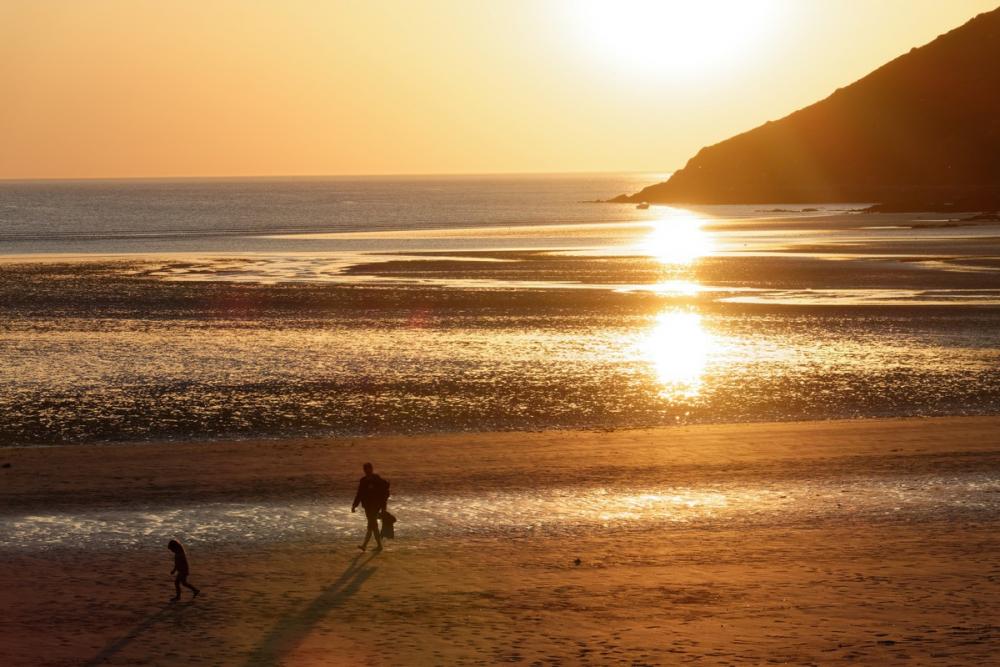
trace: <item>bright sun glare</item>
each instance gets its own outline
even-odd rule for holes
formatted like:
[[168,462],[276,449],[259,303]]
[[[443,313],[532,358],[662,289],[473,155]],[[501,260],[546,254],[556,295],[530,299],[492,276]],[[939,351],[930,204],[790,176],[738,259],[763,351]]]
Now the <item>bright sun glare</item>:
[[662,215],[652,223],[652,230],[640,241],[638,250],[642,253],[654,258],[664,265],[682,265],[689,264],[700,257],[711,253],[713,248],[710,235],[702,229],[703,220],[693,213],[682,209],[664,207]]
[[642,355],[648,359],[654,369],[661,388],[661,397],[668,399],[694,398],[699,392],[713,342],[711,335],[704,329],[699,313],[683,310],[670,310],[659,315],[653,327],[642,341],[640,345]]
[[566,5],[579,26],[581,34],[588,48],[599,57],[645,75],[700,76],[715,68],[736,62],[769,32],[777,18],[778,3],[773,0],[576,0]]

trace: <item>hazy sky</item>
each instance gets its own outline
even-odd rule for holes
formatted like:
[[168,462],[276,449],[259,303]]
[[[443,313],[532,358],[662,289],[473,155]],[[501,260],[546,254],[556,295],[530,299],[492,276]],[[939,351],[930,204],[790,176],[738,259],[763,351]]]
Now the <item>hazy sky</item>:
[[0,178],[587,171],[670,171],[680,166],[701,147],[820,99],[894,57],[996,6],[997,0],[793,0],[681,1],[477,0],[376,2],[211,0],[0,0]]

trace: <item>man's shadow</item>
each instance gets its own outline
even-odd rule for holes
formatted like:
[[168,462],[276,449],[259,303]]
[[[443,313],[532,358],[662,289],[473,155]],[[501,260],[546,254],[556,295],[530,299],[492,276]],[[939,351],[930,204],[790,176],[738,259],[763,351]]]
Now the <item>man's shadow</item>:
[[281,619],[251,653],[246,663],[247,667],[278,664],[282,656],[286,655],[301,643],[310,633],[315,625],[328,615],[331,610],[339,606],[359,590],[362,584],[374,573],[377,567],[368,565],[378,552],[367,555],[361,553],[353,559],[345,571],[303,610]]
[[106,662],[154,625],[163,620],[179,615],[189,605],[183,604],[177,604],[172,602],[166,604],[157,610],[151,613],[122,637],[109,644],[92,659],[84,664],[84,667],[95,667]]

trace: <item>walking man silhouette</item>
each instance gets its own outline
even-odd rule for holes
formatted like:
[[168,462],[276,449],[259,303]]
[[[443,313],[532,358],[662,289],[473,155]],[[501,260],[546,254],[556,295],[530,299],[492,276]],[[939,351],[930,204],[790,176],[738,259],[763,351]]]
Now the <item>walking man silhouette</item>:
[[351,511],[355,512],[359,503],[364,509],[367,520],[367,531],[363,543],[358,547],[361,551],[365,551],[370,540],[374,536],[377,544],[376,552],[383,549],[378,520],[382,512],[386,510],[386,506],[389,495],[389,482],[378,475],[374,473],[372,463],[366,463],[362,466],[366,475],[361,478]]

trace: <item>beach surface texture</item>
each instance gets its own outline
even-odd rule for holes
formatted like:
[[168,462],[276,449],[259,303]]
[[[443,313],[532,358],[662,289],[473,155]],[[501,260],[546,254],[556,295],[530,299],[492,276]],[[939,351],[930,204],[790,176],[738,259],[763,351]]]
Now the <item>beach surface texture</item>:
[[[971,417],[693,426],[631,431],[576,431],[277,441],[210,442],[0,449],[0,528],[0,665],[192,665],[729,664],[990,664],[1000,640],[999,418]],[[396,536],[381,553],[357,551],[365,519],[349,510],[362,462],[369,460],[392,482]],[[204,593],[174,604],[167,540],[184,540],[191,563],[191,580]]]

